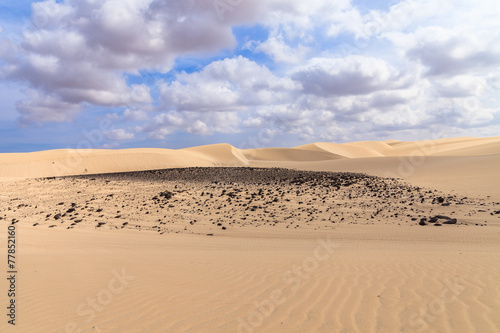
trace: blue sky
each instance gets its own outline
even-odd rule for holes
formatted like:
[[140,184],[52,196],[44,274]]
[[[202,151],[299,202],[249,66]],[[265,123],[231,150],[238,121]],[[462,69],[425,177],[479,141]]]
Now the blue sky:
[[224,142],[243,148],[294,146],[319,141],[340,142],[389,139],[414,140],[461,136],[495,136],[500,134],[500,106],[498,101],[500,84],[500,5],[489,1],[432,1],[416,0],[396,1],[256,0],[252,1],[204,0],[53,0],[41,2],[19,1],[0,5],[0,152],[20,152],[64,148],[119,148],[153,147],[178,148]]

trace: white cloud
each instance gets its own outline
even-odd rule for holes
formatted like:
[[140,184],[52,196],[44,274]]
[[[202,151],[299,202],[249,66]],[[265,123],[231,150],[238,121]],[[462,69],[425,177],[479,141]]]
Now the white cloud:
[[[9,63],[0,69],[0,75],[7,79],[26,81],[34,89],[38,90],[37,96],[43,99],[54,98],[70,106],[67,117],[54,117],[35,114],[44,111],[43,107],[35,108],[37,101],[23,101],[24,118],[39,121],[50,121],[62,118],[69,119],[83,103],[107,106],[115,106],[152,103],[149,88],[143,85],[127,86],[123,73],[137,74],[142,68],[165,72],[170,70],[177,56],[185,54],[212,52],[234,45],[235,41],[230,25],[221,23],[212,7],[206,8],[201,2],[189,7],[190,12],[186,12],[185,1],[177,0],[166,2],[158,0],[96,1],[79,0],[58,2],[47,0],[33,4],[32,20],[34,27],[24,32],[22,44],[18,45],[18,54],[14,58],[6,45],[0,47],[0,56]],[[179,15],[184,15],[184,20],[179,20]],[[30,112],[25,111],[30,104]]]
[[468,72],[472,70],[483,70],[500,64],[500,49],[497,45],[497,40],[500,40],[500,34],[491,36],[490,38],[482,38],[469,33],[462,33],[433,26],[419,29],[412,35],[406,36],[413,44],[407,51],[409,58],[419,61],[428,69],[427,75],[432,76],[453,75],[457,75]]
[[17,103],[17,108],[21,115],[20,122],[23,125],[28,125],[33,123],[54,122],[68,122],[74,119],[79,110],[79,106],[74,104],[63,101],[54,96],[42,94],[35,90],[29,90],[27,93],[30,98],[29,100],[24,100]]
[[134,133],[128,132],[124,129],[114,129],[112,130],[104,133],[107,138],[111,140],[129,140],[134,138],[135,137]]
[[187,127],[186,131],[189,133],[191,133],[199,135],[205,135],[213,133],[205,123],[198,119],[199,120],[195,120],[194,124],[191,125]]
[[466,75],[455,76],[455,77],[438,80],[434,80],[434,84],[437,94],[442,97],[456,98],[457,97],[480,96],[484,94],[487,90],[487,83],[486,79],[478,76]]
[[309,49],[301,45],[295,48],[293,48],[286,44],[283,38],[284,37],[280,35],[276,37],[271,37],[264,42],[259,44],[255,49],[257,51],[261,51],[267,54],[273,58],[275,62],[280,62],[296,64],[305,59]]
[[331,37],[336,37],[344,32],[350,32],[354,34],[356,38],[368,38],[370,34],[370,31],[364,24],[363,18],[358,10],[354,8],[348,8],[348,9],[334,13],[331,17],[332,22],[327,30],[327,34]]
[[277,77],[267,68],[245,58],[240,56],[213,62],[205,67],[202,71],[190,74],[181,73],[174,82],[160,84],[160,90],[164,109],[174,108],[179,111],[231,111],[244,110],[248,107],[265,103],[272,103],[285,97],[288,91],[296,90],[299,86],[290,79]]
[[312,20],[312,16],[324,16],[328,14],[333,13],[341,9],[350,7],[350,0],[331,1],[327,0],[318,0],[307,2],[300,0],[265,0],[243,1],[219,1],[209,1],[212,5],[224,3],[229,4],[229,6],[219,6],[220,10],[217,13],[221,20],[230,24],[246,24],[259,22],[271,26],[276,27],[279,25],[298,28],[295,32],[289,31],[290,33],[295,34],[314,25],[315,21]]
[[208,135],[216,133],[239,133],[241,120],[236,112],[199,112],[185,111],[183,112],[171,111],[156,115],[148,124],[137,128],[137,132],[141,132],[148,133],[149,137],[155,139],[164,139],[166,135],[169,135],[177,131],[182,131],[198,135]]
[[123,117],[125,120],[134,121],[141,121],[148,120],[149,118],[147,112],[141,110],[137,110],[127,109],[123,112]]
[[313,58],[305,65],[297,68],[291,73],[291,77],[302,84],[304,92],[306,93],[324,97],[332,96],[355,95],[361,95],[380,90],[401,88],[408,85],[408,78],[394,68],[390,66],[383,60],[370,57],[356,56],[350,56],[343,58]]
[[243,122],[243,126],[248,127],[261,127],[263,124],[263,120],[260,118],[249,118]]

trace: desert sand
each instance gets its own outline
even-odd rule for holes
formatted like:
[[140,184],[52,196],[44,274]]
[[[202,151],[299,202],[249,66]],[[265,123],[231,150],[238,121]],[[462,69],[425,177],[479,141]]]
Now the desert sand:
[[1,279],[0,300],[4,312],[0,332],[500,332],[500,138],[473,138],[469,137],[410,142],[392,140],[381,142],[317,143],[291,148],[239,149],[227,144],[178,149],[62,150],[0,155],[0,238],[3,274],[7,275],[7,229],[13,225],[17,231],[17,264],[16,326],[7,323],[9,281]]

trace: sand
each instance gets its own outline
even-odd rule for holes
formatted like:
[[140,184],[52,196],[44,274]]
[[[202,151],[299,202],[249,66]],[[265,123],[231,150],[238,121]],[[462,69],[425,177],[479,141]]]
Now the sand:
[[[264,148],[243,150],[224,144],[176,150],[154,149],[98,150],[80,151],[60,150],[20,154],[0,154],[0,243],[3,249],[1,270],[7,275],[7,226],[15,225],[17,233],[17,268],[16,327],[7,324],[8,280],[0,281],[0,301],[4,310],[0,332],[498,332],[500,328],[500,266],[500,137],[494,138],[459,138],[414,142],[389,141],[340,144],[318,143],[292,148]],[[363,172],[365,176],[330,172]],[[187,168],[173,170],[141,172],[136,171]]]

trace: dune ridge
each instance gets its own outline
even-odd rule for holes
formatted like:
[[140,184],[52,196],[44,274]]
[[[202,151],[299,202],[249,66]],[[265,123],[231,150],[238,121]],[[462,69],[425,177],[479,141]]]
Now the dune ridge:
[[320,142],[289,148],[269,148],[239,149],[226,143],[179,149],[144,148],[113,150],[100,149],[90,150],[80,150],[64,149],[25,153],[8,153],[0,154],[0,178],[29,178],[132,171],[138,171],[180,167],[235,166],[258,166],[265,162],[267,166],[274,164],[287,163],[293,168],[303,168],[305,163],[317,162],[326,163],[332,168],[343,160],[376,158],[430,156],[434,157],[469,156],[500,156],[500,136],[491,138],[456,138],[407,142],[392,140],[383,142],[371,141],[356,142],[343,144]]

